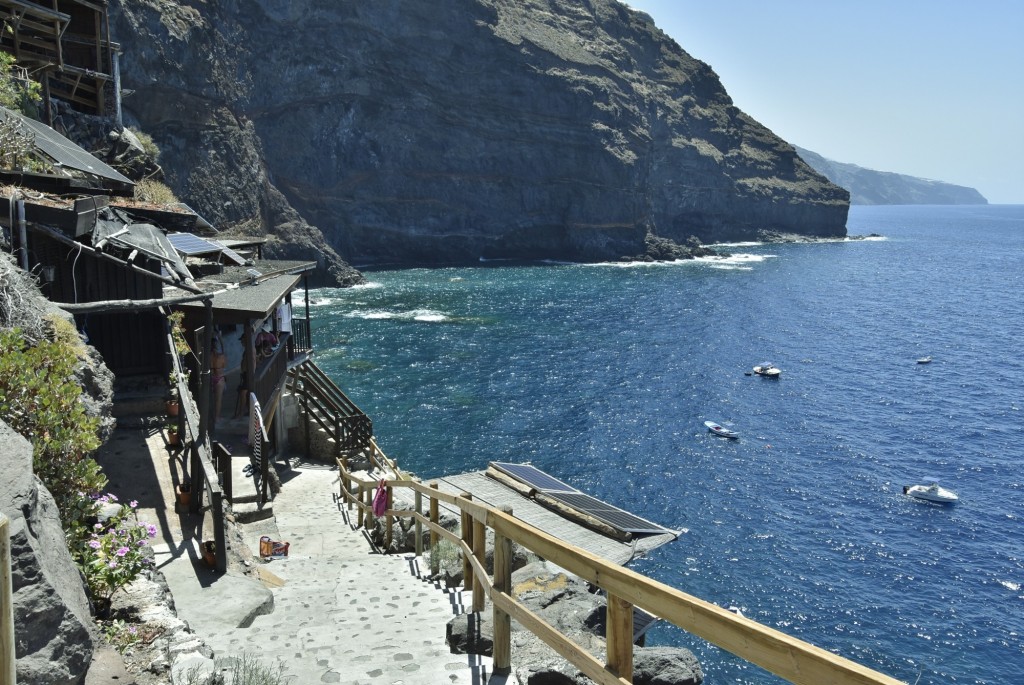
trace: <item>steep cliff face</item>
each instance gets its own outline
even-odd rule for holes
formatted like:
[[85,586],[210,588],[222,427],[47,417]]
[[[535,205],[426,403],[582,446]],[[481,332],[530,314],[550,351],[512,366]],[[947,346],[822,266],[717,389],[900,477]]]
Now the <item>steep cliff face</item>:
[[833,161],[809,150],[795,146],[796,150],[807,163],[834,183],[850,191],[852,205],[923,204],[948,205],[953,204],[989,204],[976,189],[928,179],[890,172],[872,170],[852,164]]
[[789,145],[735,108],[712,70],[683,51],[641,14],[613,0],[449,0],[441,3],[250,0],[211,3],[164,0],[116,0],[111,4],[114,38],[122,43],[126,114],[156,138],[171,185],[201,211],[220,223],[277,230],[287,205],[326,236],[327,242],[352,263],[437,263],[501,257],[603,259],[642,253],[648,232],[681,242],[693,234],[705,242],[754,237],[760,229],[825,236],[844,235],[849,195],[806,166]]

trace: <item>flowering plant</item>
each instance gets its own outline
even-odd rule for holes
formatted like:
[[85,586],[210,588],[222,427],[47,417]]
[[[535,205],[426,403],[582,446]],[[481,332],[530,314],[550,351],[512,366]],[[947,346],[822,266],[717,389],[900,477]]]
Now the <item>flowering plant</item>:
[[[137,521],[135,511],[138,502],[132,501],[127,504],[121,504],[119,509],[104,522],[94,524],[93,529],[77,548],[77,562],[84,574],[93,599],[103,599],[108,601],[115,592],[139,577],[141,573],[151,565],[152,561],[146,550],[149,541],[155,537],[157,531],[154,525]],[[97,498],[97,504],[117,504],[116,496],[109,494]]]

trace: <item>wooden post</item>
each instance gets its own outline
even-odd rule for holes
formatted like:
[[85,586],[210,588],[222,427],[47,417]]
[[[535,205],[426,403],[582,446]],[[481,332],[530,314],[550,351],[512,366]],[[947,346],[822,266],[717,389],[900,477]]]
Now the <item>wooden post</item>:
[[210,501],[213,516],[214,528],[214,540],[216,548],[216,561],[215,568],[218,573],[224,573],[227,569],[227,559],[226,542],[227,538],[223,518],[223,503],[222,499],[223,495],[220,491],[214,491]]
[[[385,513],[385,550],[390,550],[393,539],[393,518],[390,513]],[[389,484],[386,488],[386,508],[388,512],[393,508],[393,494],[391,486]]]
[[[461,510],[461,532],[462,540],[470,550],[474,549],[473,540],[473,535],[474,531],[471,517],[465,510]],[[463,564],[464,586],[464,590],[472,590],[474,579],[474,572],[467,556],[463,552]],[[460,497],[467,500],[472,500],[472,495],[468,492],[461,492]]]
[[[511,618],[509,614],[502,610],[494,602],[493,607],[493,670],[495,674],[509,674],[511,659]],[[512,596],[511,570],[512,552],[511,541],[496,531],[494,545],[494,572],[493,592]],[[502,512],[511,516],[512,508],[506,505],[501,507]]]
[[[477,560],[482,566],[486,567],[486,533],[485,522],[475,519],[472,520],[473,532],[473,547],[474,555]],[[475,613],[483,611],[485,602],[485,590],[482,578],[476,578],[473,584],[472,603],[473,601],[472,609]]]
[[607,599],[606,635],[607,647],[607,666],[620,677],[631,683],[633,682],[633,605],[626,601],[610,593]]
[[[431,559],[430,563],[431,569],[431,573],[435,575],[439,572],[439,559],[436,552],[439,534],[431,527],[430,536],[430,543]],[[438,502],[437,498],[432,496],[430,499],[429,509],[430,513],[430,520],[432,524],[437,525],[439,520],[438,509]],[[437,481],[430,483],[429,487],[436,490],[439,488]]]
[[417,515],[414,526],[415,534],[415,539],[414,543],[416,556],[422,556],[423,552],[422,529],[422,524],[418,517],[422,515],[422,493],[416,489],[414,497],[415,497],[415,510]]
[[358,490],[358,502],[360,506],[358,508],[357,523],[357,527],[362,527],[364,523],[365,512],[362,506],[364,499],[364,487],[360,482]]

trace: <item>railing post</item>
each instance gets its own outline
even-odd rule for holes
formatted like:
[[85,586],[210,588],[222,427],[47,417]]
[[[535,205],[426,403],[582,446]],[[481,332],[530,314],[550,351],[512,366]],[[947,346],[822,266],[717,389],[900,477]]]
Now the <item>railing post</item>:
[[364,497],[364,485],[360,482],[358,489],[358,504],[357,527],[362,527],[364,523],[365,512],[363,507]]
[[[430,544],[431,558],[430,563],[432,575],[436,575],[439,571],[439,559],[436,552],[438,541],[438,534],[432,526],[430,533]],[[433,495],[430,499],[429,512],[430,510],[430,520],[433,525],[438,525],[439,518],[438,511],[438,500]],[[430,483],[429,487],[435,490],[439,487],[437,481]]]
[[[463,543],[471,550],[474,550],[473,539],[473,535],[474,531],[471,516],[464,510],[460,510],[461,516],[461,534]],[[464,590],[472,590],[474,579],[474,573],[473,568],[467,556],[463,552],[463,564]],[[461,492],[460,497],[467,500],[472,500],[472,494],[468,492]]]
[[[486,567],[486,530],[484,522],[473,518],[472,522],[473,530],[473,549],[474,555],[481,566]],[[485,602],[485,590],[482,578],[474,577],[472,599],[473,605],[472,610],[475,612],[483,611]]]
[[422,493],[417,489],[414,496],[415,500],[415,510],[417,515],[414,526],[415,534],[415,553],[417,557],[422,556],[423,552],[422,529],[422,523],[419,518],[422,514]]
[[633,605],[626,601],[610,593],[607,598],[606,629],[607,655],[607,666],[620,677],[632,683],[633,679]]
[[[393,539],[393,518],[390,513],[386,513],[385,516],[385,549],[390,551]],[[392,488],[389,484],[386,488],[386,508],[388,512],[392,511],[393,505],[393,495]]]
[[[509,674],[511,659],[511,616],[499,607],[496,601],[493,605],[493,670],[495,674]],[[512,596],[511,570],[512,550],[510,540],[495,530],[494,551],[494,592]],[[500,510],[508,516],[512,516],[512,508],[504,504]]]

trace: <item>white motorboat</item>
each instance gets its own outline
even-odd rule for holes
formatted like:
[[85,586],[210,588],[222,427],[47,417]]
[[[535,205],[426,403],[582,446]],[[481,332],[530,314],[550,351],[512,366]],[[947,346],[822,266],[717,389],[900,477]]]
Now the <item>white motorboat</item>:
[[925,484],[912,485],[903,487],[904,494],[919,499],[937,503],[951,504],[958,501],[958,495],[954,492],[940,486],[933,479]]
[[781,374],[781,370],[770,363],[766,362],[753,367],[753,373],[763,377],[777,379]]
[[720,436],[733,439],[736,439],[740,436],[738,432],[724,427],[721,425],[713,421],[705,421],[704,423],[710,432]]
[[925,357],[919,358],[916,360],[918,364],[927,364],[931,362],[933,357],[929,356]]

